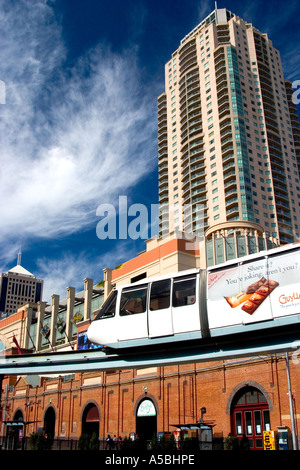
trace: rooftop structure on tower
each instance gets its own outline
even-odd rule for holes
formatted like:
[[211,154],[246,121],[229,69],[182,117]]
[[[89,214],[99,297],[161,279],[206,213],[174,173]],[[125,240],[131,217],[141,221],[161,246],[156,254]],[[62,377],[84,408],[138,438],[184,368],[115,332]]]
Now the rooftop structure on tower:
[[42,300],[43,280],[38,279],[21,265],[21,257],[19,253],[17,265],[7,272],[0,275],[0,313],[3,314],[9,315],[17,311],[17,308],[24,303],[29,302],[38,302]]

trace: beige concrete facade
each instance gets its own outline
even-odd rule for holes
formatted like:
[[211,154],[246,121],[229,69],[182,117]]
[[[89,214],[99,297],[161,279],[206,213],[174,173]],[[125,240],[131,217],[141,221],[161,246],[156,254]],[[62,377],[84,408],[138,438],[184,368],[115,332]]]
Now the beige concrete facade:
[[[165,66],[165,92],[158,97],[159,199],[161,207],[160,233],[164,234],[177,229],[195,233],[200,236],[206,231],[221,223],[239,221],[259,224],[267,236],[273,237],[281,244],[299,240],[300,195],[299,172],[297,161],[299,154],[299,123],[296,108],[291,99],[292,85],[284,79],[280,54],[266,34],[260,32],[253,26],[225,9],[215,11],[182,40],[180,45]],[[191,215],[184,219],[183,214],[185,206],[191,207]]]
[[115,269],[104,269],[104,286],[105,298],[114,286],[129,284],[143,277],[148,278],[196,268],[205,268],[205,247],[204,242],[199,241],[195,238],[191,240],[187,239],[182,232],[172,233],[166,238],[155,237],[146,241],[146,249],[134,258],[126,262]]

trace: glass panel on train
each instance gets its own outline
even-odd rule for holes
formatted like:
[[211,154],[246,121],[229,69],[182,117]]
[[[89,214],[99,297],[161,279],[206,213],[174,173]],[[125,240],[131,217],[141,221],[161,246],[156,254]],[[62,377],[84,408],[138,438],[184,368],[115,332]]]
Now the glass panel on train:
[[124,316],[134,314],[142,313],[146,311],[147,293],[147,286],[141,286],[138,288],[127,288],[122,290],[120,306],[120,316]]
[[174,279],[173,284],[173,298],[172,303],[173,307],[178,307],[182,306],[191,305],[195,303],[196,299],[196,276],[186,278],[182,278]]
[[96,317],[96,320],[108,318],[116,316],[115,315],[116,306],[117,298],[117,291],[113,291],[113,292],[103,304],[103,305]]
[[167,279],[153,282],[151,286],[150,303],[150,310],[153,311],[158,310],[165,309],[170,307],[170,292],[171,280]]

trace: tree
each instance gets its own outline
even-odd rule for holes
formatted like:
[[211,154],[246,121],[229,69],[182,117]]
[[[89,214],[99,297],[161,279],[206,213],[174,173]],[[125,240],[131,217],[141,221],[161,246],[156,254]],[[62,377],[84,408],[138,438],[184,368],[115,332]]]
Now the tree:
[[227,438],[225,440],[224,447],[225,445],[225,450],[232,450],[234,451],[239,450],[239,445],[238,438],[229,434]]
[[29,439],[30,449],[33,450],[47,450],[51,449],[53,443],[53,439],[49,435],[45,435],[44,431],[40,432],[36,432],[31,434]]
[[80,437],[78,443],[78,450],[99,450],[99,441],[97,436],[95,432],[91,436],[88,434],[83,433]]
[[81,434],[81,435],[78,442],[78,450],[88,450],[89,448],[89,438],[88,434]]

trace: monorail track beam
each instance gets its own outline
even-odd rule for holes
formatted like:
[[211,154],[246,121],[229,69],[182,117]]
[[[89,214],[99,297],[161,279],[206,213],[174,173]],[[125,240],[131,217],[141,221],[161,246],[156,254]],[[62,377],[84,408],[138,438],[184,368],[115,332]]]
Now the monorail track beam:
[[300,334],[296,332],[280,338],[271,339],[263,338],[254,341],[232,342],[220,342],[204,346],[195,344],[191,345],[187,344],[170,347],[164,349],[142,350],[137,348],[128,352],[108,353],[101,350],[89,350],[83,351],[42,353],[12,356],[0,355],[0,374],[7,375],[28,375],[63,374],[67,373],[101,371],[135,369],[157,366],[169,366],[173,365],[203,362],[209,362],[239,358],[293,352],[297,356],[298,348],[300,353]]

